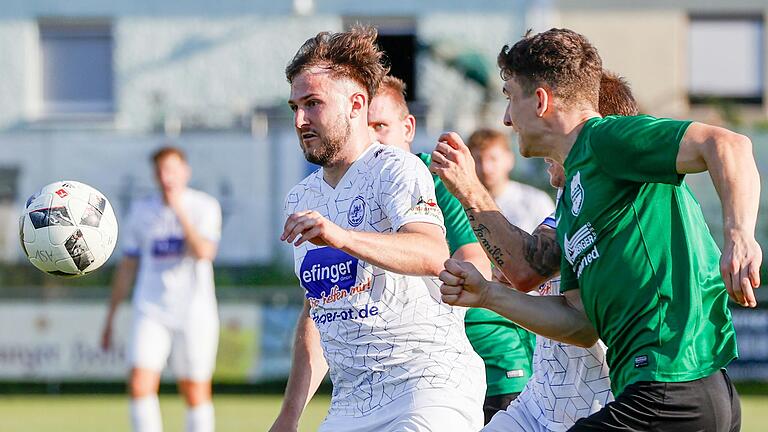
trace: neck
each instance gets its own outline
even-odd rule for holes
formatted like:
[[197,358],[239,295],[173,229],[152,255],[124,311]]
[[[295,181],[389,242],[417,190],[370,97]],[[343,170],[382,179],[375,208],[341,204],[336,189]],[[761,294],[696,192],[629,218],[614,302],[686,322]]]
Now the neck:
[[349,168],[371,144],[367,129],[362,131],[352,131],[348,140],[345,144],[340,152],[334,160],[323,166],[323,177],[326,183],[333,188],[335,188]]
[[557,129],[561,133],[554,133],[547,136],[549,138],[551,153],[548,157],[561,164],[563,164],[576,141],[586,121],[594,117],[601,117],[599,113],[590,109],[567,112],[561,117],[556,119]]

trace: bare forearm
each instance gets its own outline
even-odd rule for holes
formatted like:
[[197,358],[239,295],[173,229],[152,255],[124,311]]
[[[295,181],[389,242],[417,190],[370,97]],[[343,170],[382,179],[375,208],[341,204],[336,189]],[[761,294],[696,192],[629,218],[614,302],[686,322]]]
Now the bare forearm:
[[513,321],[519,325],[535,333],[548,338],[583,347],[589,347],[595,344],[598,338],[596,331],[584,313],[570,304],[565,296],[531,296],[507,288],[502,284],[494,282],[488,282],[489,286],[487,299],[484,303],[485,307]]
[[116,310],[125,298],[130,290],[135,278],[138,267],[138,258],[124,258],[118,265],[112,284],[112,289],[108,312],[108,320],[111,321],[114,315]]
[[561,252],[554,235],[554,230],[548,233],[539,228],[532,235],[510,223],[503,215],[487,191],[479,191],[464,200],[465,211],[475,234],[489,259],[498,267],[516,288],[522,291],[529,291],[535,289],[542,283],[559,273],[560,258]]
[[206,239],[200,235],[198,231],[193,225],[186,214],[182,213],[177,213],[177,216],[184,232],[185,242],[190,253],[197,259],[204,259],[213,261],[216,255],[217,249],[216,243]]
[[492,274],[490,262],[483,249],[478,243],[470,243],[460,247],[455,251],[451,257],[460,261],[468,262],[472,263],[479,272],[487,279],[491,279]]
[[723,227],[725,231],[725,236],[728,237],[731,230],[741,230],[750,233],[754,233],[758,211],[760,195],[760,177],[752,153],[752,146],[750,141],[745,138],[732,142],[709,146],[703,155],[711,178],[721,200],[723,215]]
[[422,233],[408,232],[400,232],[389,234],[383,234],[367,232],[350,231],[348,240],[342,250],[356,257],[386,270],[401,274],[420,276],[437,276],[443,268],[443,263],[449,256],[448,246],[444,239]]
[[308,315],[308,307],[304,308],[298,322],[290,373],[280,414],[279,421],[291,424],[297,424],[302,412],[317,390],[328,370],[327,364],[323,356],[318,330]]

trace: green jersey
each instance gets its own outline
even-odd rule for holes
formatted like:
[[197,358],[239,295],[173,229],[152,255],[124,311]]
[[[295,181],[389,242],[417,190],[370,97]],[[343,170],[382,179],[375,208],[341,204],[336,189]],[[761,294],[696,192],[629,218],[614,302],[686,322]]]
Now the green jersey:
[[727,304],[728,296],[719,272],[719,251],[709,231],[698,203],[676,169],[676,159],[681,139],[691,122],[641,116],[631,117],[592,118],[586,122],[564,163],[566,178],[565,188],[557,208],[557,237],[562,247],[561,292],[578,288],[587,315],[608,347],[607,358],[614,395],[618,396],[627,385],[640,381],[683,382],[705,377],[724,367],[737,356],[735,333]]
[[[503,317],[489,310],[472,308],[468,310],[465,319],[466,334],[474,349],[483,360],[486,366],[487,396],[521,392],[532,373],[531,362],[536,336]],[[438,176],[433,175],[437,203],[443,213],[447,239],[451,255],[460,247],[472,243],[478,243],[460,202],[451,194]],[[417,154],[428,167],[431,162],[431,155],[421,153]]]

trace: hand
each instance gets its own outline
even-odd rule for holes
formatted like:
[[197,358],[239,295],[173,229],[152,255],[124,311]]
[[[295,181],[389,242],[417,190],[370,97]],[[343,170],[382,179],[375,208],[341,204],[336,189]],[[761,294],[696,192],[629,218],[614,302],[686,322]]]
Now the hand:
[[755,298],[754,289],[760,287],[760,268],[762,260],[762,250],[752,234],[736,230],[730,232],[726,237],[725,245],[720,263],[721,274],[730,297],[737,303],[745,307],[755,307],[757,303]]
[[182,202],[183,194],[181,190],[170,190],[164,192],[164,198],[169,208],[177,215],[183,214],[184,212]]
[[439,277],[443,284],[440,288],[443,302],[451,305],[471,307],[485,307],[490,290],[488,282],[476,268],[473,264],[452,259],[448,259],[445,263],[445,269],[440,273]]
[[449,191],[463,203],[472,192],[478,189],[482,190],[483,186],[476,174],[474,161],[468,148],[457,133],[449,132],[441,135],[438,140],[438,144],[432,154],[432,162],[429,170],[440,177]]
[[109,351],[112,347],[112,325],[110,321],[105,326],[102,333],[101,339],[101,343],[100,345],[103,351]]
[[[329,246],[338,249],[342,249],[345,245],[345,240],[348,234],[347,232],[315,211],[302,211],[290,215],[286,221],[283,232],[281,236],[281,241],[292,243],[297,247],[307,241],[319,246]],[[298,240],[294,242],[300,236]]]

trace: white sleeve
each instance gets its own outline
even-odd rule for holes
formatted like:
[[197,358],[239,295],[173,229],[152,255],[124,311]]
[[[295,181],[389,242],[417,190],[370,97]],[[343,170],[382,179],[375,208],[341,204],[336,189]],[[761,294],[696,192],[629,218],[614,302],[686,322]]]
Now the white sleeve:
[[212,198],[206,204],[204,213],[198,228],[201,236],[210,241],[215,242],[219,242],[221,235],[221,227],[222,221],[220,205],[216,199]]
[[390,221],[394,233],[406,224],[416,222],[424,222],[439,225],[445,231],[442,212],[437,204],[433,180],[425,164],[416,156],[406,154],[404,158],[396,157],[391,158],[382,168],[377,198],[383,211]]
[[137,203],[133,203],[130,208],[123,229],[121,229],[120,238],[121,250],[123,255],[129,257],[139,257],[141,253],[141,246],[140,213],[141,206]]

